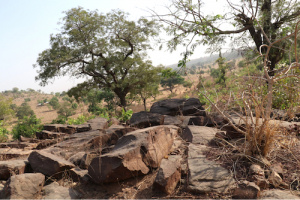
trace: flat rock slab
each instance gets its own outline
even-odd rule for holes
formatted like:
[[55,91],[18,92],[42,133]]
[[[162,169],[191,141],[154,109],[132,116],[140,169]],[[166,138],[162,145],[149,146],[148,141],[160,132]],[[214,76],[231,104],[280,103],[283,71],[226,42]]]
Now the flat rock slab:
[[69,125],[66,127],[71,128],[76,130],[76,133],[86,132],[92,130],[92,128],[90,124],[82,124],[80,125]]
[[22,174],[25,172],[26,164],[29,162],[26,160],[9,160],[7,161],[0,161],[0,180],[8,180],[11,176],[15,175]]
[[156,102],[151,106],[150,112],[153,113],[158,113],[162,115],[168,115],[172,116],[181,115],[187,116],[185,115],[203,116],[206,116],[206,113],[199,100],[200,99],[194,98],[190,98],[188,99],[168,99]]
[[188,155],[188,166],[190,174],[189,175],[189,179],[187,189],[190,191],[199,193],[208,192],[215,192],[222,193],[227,191],[232,188],[236,187],[235,181],[232,176],[232,175],[229,171],[213,161],[207,160],[204,153],[207,149],[207,147],[203,145],[197,144],[189,144]]
[[7,160],[14,158],[23,158],[28,157],[28,155],[33,151],[31,150],[27,150],[12,148],[0,148],[0,161]]
[[182,120],[180,120],[180,117],[174,116],[165,115],[164,118],[164,125],[170,125],[181,126],[182,122]]
[[98,117],[87,121],[86,125],[87,124],[89,124],[91,128],[91,130],[103,130],[108,128],[108,120],[105,118]]
[[285,191],[277,189],[272,189],[274,190],[267,190],[260,192],[259,199],[300,199],[300,197],[291,193],[290,191]]
[[185,140],[192,143],[196,144],[200,144],[205,145],[209,143],[214,139],[216,134],[218,131],[217,129],[209,127],[201,126],[196,126],[190,125],[183,129],[183,130],[180,136]]
[[59,184],[55,182],[48,185],[43,188],[43,198],[41,199],[79,199],[78,193],[73,189],[71,188],[67,188],[59,185]]
[[89,141],[96,137],[97,137],[102,133],[98,130],[93,130],[95,131],[91,131],[73,134],[65,138],[65,141],[60,142],[56,144],[45,149],[43,150],[45,151],[52,154],[62,157],[67,160],[68,159],[72,156],[81,151],[84,151],[90,148],[90,146]]
[[132,116],[130,120],[130,126],[140,128],[145,128],[153,126],[163,125],[164,123],[164,116],[158,113],[152,113],[144,111],[140,111],[142,112],[134,113]]
[[168,159],[163,159],[161,163],[160,168],[155,179],[153,187],[167,194],[169,194],[173,193],[181,177],[180,166],[181,156],[169,156]]
[[168,155],[169,152],[173,143],[174,137],[177,135],[179,128],[175,126],[157,126],[138,130],[131,132],[119,139],[112,151],[99,157],[93,159],[88,169],[90,175],[93,181],[97,183],[110,182],[114,182],[126,179],[143,174],[147,174],[149,172],[149,168],[155,168],[159,167],[161,161],[164,156]]
[[37,199],[40,197],[42,188],[44,184],[45,180],[45,176],[43,174],[39,173],[29,173],[25,174],[17,175],[10,177],[10,178],[6,183],[4,187],[2,197],[6,199]]
[[4,143],[0,143],[0,148],[12,148],[23,149],[30,150],[36,147],[37,144],[33,143],[25,142],[8,142]]
[[40,151],[34,151],[29,155],[28,160],[32,168],[35,172],[39,172],[45,175],[50,176],[54,176],[56,177],[61,175],[61,173],[74,167],[76,166],[72,163],[62,158],[46,152],[42,150]]
[[54,132],[59,132],[69,134],[74,134],[76,132],[76,128],[71,128],[67,126],[69,125],[57,124],[45,124],[43,130]]

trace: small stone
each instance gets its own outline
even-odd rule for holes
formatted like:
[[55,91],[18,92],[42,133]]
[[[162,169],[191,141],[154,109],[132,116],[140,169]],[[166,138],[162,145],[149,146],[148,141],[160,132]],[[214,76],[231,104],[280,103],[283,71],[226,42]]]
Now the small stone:
[[269,181],[275,188],[281,185],[282,181],[282,179],[278,173],[273,170],[272,169],[270,176],[268,178]]

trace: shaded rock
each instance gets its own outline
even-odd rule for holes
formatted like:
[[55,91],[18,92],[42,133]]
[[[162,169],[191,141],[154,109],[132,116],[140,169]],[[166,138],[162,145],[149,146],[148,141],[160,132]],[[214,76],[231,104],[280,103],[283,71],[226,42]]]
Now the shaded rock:
[[191,142],[195,144],[201,144],[205,145],[212,141],[215,137],[215,136],[218,131],[217,129],[209,127],[201,126],[187,126],[182,132],[180,135],[185,141]]
[[75,129],[75,132],[78,133],[90,131],[92,129],[90,124],[83,124],[79,125],[69,125],[67,126],[68,128]]
[[23,149],[30,150],[36,147],[36,144],[27,142],[7,142],[5,143],[0,143],[0,148],[12,148]]
[[88,120],[86,124],[89,124],[91,126],[91,130],[103,130],[108,128],[108,120],[104,118],[99,117],[92,119]]
[[167,194],[169,194],[173,193],[181,177],[180,166],[180,162],[181,156],[169,156],[169,158],[167,159],[163,159],[161,163],[160,168],[155,179],[153,187],[155,189],[157,189]]
[[96,153],[85,153],[82,158],[81,158],[79,167],[82,169],[87,169],[93,159],[98,156]]
[[191,117],[188,122],[188,125],[203,126],[207,126],[212,127],[213,125],[212,120],[211,122],[210,118],[202,116],[194,116],[196,117]]
[[200,99],[195,98],[192,98],[188,99],[168,99],[156,102],[151,106],[150,112],[153,113],[158,113],[162,115],[169,115],[173,116],[177,115],[181,115],[188,116],[186,115],[202,116],[206,116],[206,113],[199,100]]
[[233,193],[232,198],[235,199],[256,199],[258,196],[258,192],[259,194],[260,189],[255,183],[246,181],[243,181],[240,185],[239,183],[239,188],[236,188]]
[[42,130],[44,131],[38,132],[36,133],[36,137],[39,139],[43,140],[46,139],[50,139],[59,138],[65,136],[65,133],[51,132],[53,131]]
[[88,174],[88,170],[84,170],[79,168],[74,168],[70,170],[69,173],[71,179],[75,182],[83,182],[85,178],[85,176],[89,175]]
[[73,189],[71,188],[67,188],[59,185],[59,184],[55,182],[48,185],[43,188],[43,198],[41,199],[79,199],[80,197],[77,192]]
[[207,160],[204,153],[207,149],[207,147],[203,145],[195,144],[189,144],[188,160],[189,176],[188,184],[187,189],[190,191],[199,193],[208,192],[214,192],[223,193],[227,191],[236,187],[235,181],[232,176],[232,175],[229,171],[213,161]]
[[272,170],[279,174],[282,179],[283,177],[284,171],[282,167],[282,164],[280,163],[274,163],[276,164],[272,164],[270,168],[272,169],[270,170]]
[[107,146],[114,145],[116,144],[120,137],[121,137],[126,134],[135,130],[136,130],[136,128],[130,127],[126,127],[119,125],[113,125],[107,129],[103,132],[99,134],[100,135],[92,139],[88,142],[90,146],[90,148],[100,148],[102,149]]
[[164,116],[160,114],[156,113],[152,113],[144,111],[140,111],[142,112],[134,113],[132,116],[130,120],[130,126],[141,128],[145,128],[153,126],[163,125],[164,123]]
[[23,158],[28,156],[32,151],[33,150],[25,150],[13,148],[0,148],[0,160],[8,160],[14,158]]
[[64,139],[61,138],[59,139],[46,139],[39,142],[38,143],[35,149],[40,150],[40,149],[44,149],[54,144],[56,144]]
[[166,125],[170,125],[181,126],[182,122],[178,117],[174,116],[165,115],[164,118],[164,123],[162,124]]
[[37,199],[40,197],[42,188],[44,184],[45,178],[44,174],[38,173],[27,173],[29,174],[24,174],[12,176],[6,183],[4,187],[2,197],[6,199]]
[[20,142],[24,142],[35,143],[39,141],[40,140],[38,140],[34,138],[28,138],[21,136],[20,135],[19,140]]
[[93,181],[97,183],[108,182],[115,182],[143,174],[147,174],[149,171],[148,167],[155,168],[159,167],[161,161],[169,152],[173,143],[173,139],[177,134],[179,128],[175,126],[156,126],[138,130],[129,133],[119,139],[112,151],[99,157],[93,159],[88,169],[90,175]]
[[10,177],[14,175],[23,174],[25,171],[26,165],[28,161],[26,160],[10,160],[6,161],[0,161],[0,180],[6,180],[10,178]]
[[45,174],[43,175],[59,177],[61,173],[74,167],[76,167],[72,163],[62,158],[46,152],[42,150],[40,151],[34,151],[29,155],[28,160],[32,168],[35,172],[39,172]]
[[68,159],[68,161],[72,163],[77,166],[80,166],[81,161],[84,156],[86,153],[84,152],[79,152],[75,154]]
[[282,181],[283,181],[281,177],[278,173],[273,170],[272,169],[270,176],[269,175],[268,180],[275,188],[281,185]]
[[49,131],[52,132],[59,132],[69,134],[74,134],[76,132],[76,128],[71,128],[67,126],[69,125],[57,124],[45,124],[43,130]]
[[267,190],[260,192],[259,199],[300,199],[298,196],[294,195],[289,191],[285,191],[277,189],[272,189],[274,190]]

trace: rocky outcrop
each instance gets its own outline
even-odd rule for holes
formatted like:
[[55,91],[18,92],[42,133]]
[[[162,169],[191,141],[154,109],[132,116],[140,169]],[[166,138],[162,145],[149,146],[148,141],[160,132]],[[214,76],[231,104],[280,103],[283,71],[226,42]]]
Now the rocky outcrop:
[[91,128],[91,130],[103,130],[108,128],[108,120],[104,118],[98,117],[93,119],[88,120],[86,124],[90,124],[89,125]]
[[155,168],[159,167],[161,161],[164,156],[168,155],[169,152],[173,143],[173,139],[178,131],[178,127],[174,126],[156,126],[131,132],[119,139],[112,151],[99,157],[93,159],[88,169],[90,175],[93,181],[97,183],[108,182],[114,182],[126,179],[135,176],[148,173],[150,169],[148,168]]
[[40,198],[42,189],[45,181],[45,177],[43,174],[39,173],[29,173],[25,174],[17,175],[10,177],[10,178],[6,183],[3,190],[2,191],[2,198],[7,199],[36,199]]
[[208,127],[202,126],[194,126],[190,125],[183,129],[182,133],[179,135],[186,141],[191,142],[195,144],[201,144],[206,145],[214,139],[216,134],[219,131],[215,128]]
[[300,199],[300,197],[293,194],[289,191],[285,191],[277,189],[272,189],[274,190],[267,190],[260,192],[259,199]]
[[75,167],[72,163],[62,158],[46,152],[44,151],[34,151],[29,155],[28,160],[32,168],[35,172],[39,172],[45,175],[49,176],[60,177],[63,172],[72,168]]
[[59,184],[55,182],[48,185],[43,188],[43,198],[41,199],[79,199],[79,197],[80,197],[76,191],[71,188],[64,187],[59,185]]
[[28,156],[32,151],[33,150],[27,150],[12,148],[0,148],[0,160],[5,161],[3,160],[8,160],[14,158],[24,158]]
[[153,113],[158,113],[162,115],[169,115],[173,116],[178,115],[182,115],[186,116],[187,115],[202,116],[206,116],[206,113],[199,100],[200,99],[194,98],[191,98],[187,99],[168,99],[156,102],[151,106],[150,112]]

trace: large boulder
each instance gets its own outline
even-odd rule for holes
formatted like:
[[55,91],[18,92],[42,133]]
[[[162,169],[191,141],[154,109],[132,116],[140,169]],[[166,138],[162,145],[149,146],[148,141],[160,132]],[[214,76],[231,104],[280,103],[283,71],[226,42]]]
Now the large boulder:
[[138,130],[131,132],[119,139],[112,151],[99,157],[93,159],[88,169],[89,174],[93,181],[97,183],[110,182],[115,182],[143,174],[147,174],[151,168],[158,168],[163,158],[168,155],[172,146],[174,138],[177,135],[179,128],[175,126],[156,126]]
[[24,174],[12,176],[6,183],[2,192],[2,198],[7,199],[37,199],[40,197],[41,193],[45,180],[45,176],[43,174],[39,173],[27,173],[29,174]]
[[164,123],[164,116],[160,114],[156,113],[152,113],[144,111],[140,111],[142,112],[134,113],[132,116],[130,120],[130,125],[134,127],[143,128],[145,128],[153,126],[163,125]]
[[6,161],[0,161],[0,180],[7,180],[13,175],[23,174],[25,171],[26,165],[28,161],[26,160],[10,160]]
[[206,116],[206,113],[199,100],[200,99],[195,98],[191,98],[189,99],[168,99],[156,102],[151,106],[150,112],[153,113],[158,113],[162,115],[172,115],[170,116],[181,115],[187,116],[189,115],[202,116]]
[[57,177],[62,175],[60,174],[76,166],[72,163],[62,158],[46,152],[42,150],[40,151],[34,151],[29,155],[28,160],[32,168],[35,172],[39,172],[44,174],[45,175],[49,176],[53,176]]

